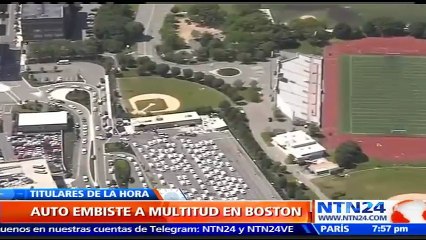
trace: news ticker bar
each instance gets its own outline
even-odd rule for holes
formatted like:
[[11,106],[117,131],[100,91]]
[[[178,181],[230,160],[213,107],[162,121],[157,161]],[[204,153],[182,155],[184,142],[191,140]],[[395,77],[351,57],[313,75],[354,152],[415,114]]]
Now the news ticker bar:
[[[159,200],[164,199],[158,191],[154,189],[145,188],[135,189],[122,189],[116,188],[118,189],[0,189],[0,200],[60,200],[64,201],[81,200]],[[174,189],[174,194],[180,193]]]
[[0,224],[0,231],[2,236],[172,236],[178,237],[185,236],[305,236],[356,236],[375,235],[379,236],[398,235],[426,235],[426,224],[214,224],[210,223],[208,224]]
[[214,223],[218,222],[227,223],[311,223],[311,216],[310,212],[311,202],[307,201],[203,201],[197,202],[193,201],[0,201],[0,223],[79,223],[155,223]]

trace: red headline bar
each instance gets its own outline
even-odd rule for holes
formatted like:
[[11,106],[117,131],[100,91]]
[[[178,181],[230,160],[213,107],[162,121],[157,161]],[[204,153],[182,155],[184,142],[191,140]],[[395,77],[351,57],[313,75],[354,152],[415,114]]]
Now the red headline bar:
[[208,201],[204,202],[186,201],[142,201],[128,202],[118,201],[114,202],[110,201],[66,201],[62,202],[52,201],[6,201],[0,203],[0,219],[1,223],[31,223],[35,222],[44,223],[160,223],[172,222],[170,223],[233,223],[237,222],[252,223],[308,223],[311,219],[311,201],[286,201],[288,202],[262,201]]

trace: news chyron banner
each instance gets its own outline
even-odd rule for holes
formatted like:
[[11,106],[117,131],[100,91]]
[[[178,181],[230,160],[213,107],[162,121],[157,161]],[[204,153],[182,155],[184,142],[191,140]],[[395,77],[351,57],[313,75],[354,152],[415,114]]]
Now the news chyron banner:
[[426,235],[426,209],[425,202],[420,200],[392,201],[298,201],[186,201],[183,193],[178,189],[13,189],[1,189],[0,194],[0,236],[105,236],[136,236],[147,239],[151,236],[163,236],[168,238],[190,236],[257,236],[348,235]]

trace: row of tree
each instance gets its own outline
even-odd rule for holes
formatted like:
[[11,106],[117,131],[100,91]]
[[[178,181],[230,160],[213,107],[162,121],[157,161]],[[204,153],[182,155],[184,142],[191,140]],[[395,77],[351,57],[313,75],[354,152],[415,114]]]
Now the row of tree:
[[66,58],[68,59],[83,58],[94,58],[104,50],[101,42],[95,39],[88,39],[86,40],[75,41],[63,40],[52,40],[40,42],[32,43],[31,44],[27,53],[29,60],[34,59],[41,61],[55,61]]
[[202,84],[216,89],[222,92],[226,95],[233,101],[237,102],[242,100],[243,98],[238,92],[242,87],[239,82],[234,86],[225,82],[223,79],[201,72],[194,72],[191,68],[183,69],[176,67],[171,67],[167,64],[163,63],[156,64],[158,63],[152,61],[149,57],[141,57],[137,59],[135,63],[134,63],[126,57],[122,59],[126,61],[120,63],[123,67],[123,63],[127,63],[124,67],[129,67],[128,63],[137,65],[137,72],[139,76],[148,76],[153,74],[158,75],[164,77],[174,77],[179,79],[184,80],[190,81]]
[[232,107],[230,103],[225,101],[220,104],[221,109],[220,113],[227,123],[229,128],[233,134],[239,141],[267,179],[271,182],[274,187],[283,199],[309,199],[305,194],[304,190],[305,186],[299,185],[295,182],[288,179],[287,175],[289,174],[285,165],[281,165],[280,163],[272,161],[263,150],[254,138],[248,124],[248,120],[244,112],[243,112],[238,108]]
[[418,22],[408,23],[388,17],[381,17],[365,22],[362,26],[358,27],[354,27],[348,24],[344,23],[340,23],[335,25],[333,33],[336,38],[346,40],[363,38],[364,37],[384,37],[401,36],[405,36],[409,35],[418,38],[426,38],[426,22]]

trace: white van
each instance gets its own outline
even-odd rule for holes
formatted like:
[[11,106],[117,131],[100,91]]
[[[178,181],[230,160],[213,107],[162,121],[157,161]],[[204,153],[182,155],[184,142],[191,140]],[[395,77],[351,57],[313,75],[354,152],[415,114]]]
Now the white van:
[[67,65],[71,64],[70,60],[59,60],[57,63],[57,65]]

